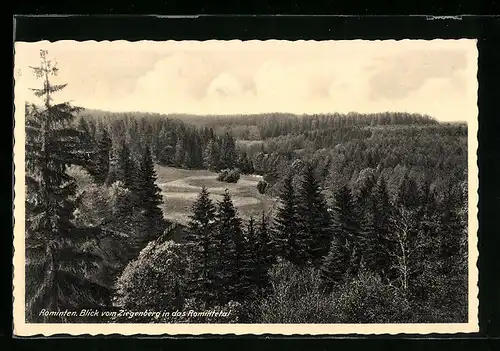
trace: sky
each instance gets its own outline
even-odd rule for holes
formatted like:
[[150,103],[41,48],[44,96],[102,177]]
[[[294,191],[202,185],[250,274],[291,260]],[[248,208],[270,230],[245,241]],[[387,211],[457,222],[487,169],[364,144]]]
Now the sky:
[[289,112],[299,114],[349,112],[369,113],[395,111],[428,114],[441,121],[466,121],[477,116],[477,51],[475,40],[460,40],[316,41],[166,41],[162,42],[144,41],[135,42],[119,41],[71,41],[15,43],[15,81],[17,94],[24,94],[26,100],[37,102],[28,89],[40,87],[41,82],[36,80],[29,67],[38,65],[40,49],[48,50],[49,57],[58,62],[59,75],[51,78],[54,84],[68,83],[66,88],[53,97],[58,101],[71,101],[76,105],[88,108],[112,111],[137,111],[167,113],[212,114],[242,114],[272,112]]

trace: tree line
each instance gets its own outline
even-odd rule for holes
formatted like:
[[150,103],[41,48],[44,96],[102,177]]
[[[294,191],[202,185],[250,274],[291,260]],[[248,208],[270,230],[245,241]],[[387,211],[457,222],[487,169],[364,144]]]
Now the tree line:
[[105,143],[118,146],[112,149],[115,158],[119,157],[120,147],[127,145],[132,158],[140,158],[145,146],[149,145],[154,162],[163,166],[170,166],[191,169],[209,169],[217,172],[223,169],[239,168],[243,173],[249,173],[253,171],[251,162],[245,152],[239,152],[236,146],[236,140],[228,130],[221,135],[216,134],[213,129],[207,127],[199,128],[185,123],[181,121],[163,117],[159,117],[153,114],[145,114],[140,117],[126,113],[96,114],[81,112],[75,127],[84,133],[89,143],[100,144],[105,138]]

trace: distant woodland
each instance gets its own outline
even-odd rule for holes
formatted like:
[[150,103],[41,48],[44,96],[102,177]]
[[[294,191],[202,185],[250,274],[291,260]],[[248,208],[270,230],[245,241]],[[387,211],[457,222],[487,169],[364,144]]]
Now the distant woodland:
[[[428,116],[405,113],[298,115],[278,114],[227,116],[166,115],[142,113],[117,113],[80,109],[66,103],[54,104],[51,97],[66,86],[50,84],[49,76],[57,71],[42,51],[40,67],[33,69],[41,80],[41,88],[33,91],[45,104],[41,105],[26,104],[26,185],[26,310],[28,322],[55,322],[270,323],[438,323],[467,321],[468,244],[467,163],[467,125],[462,123],[440,123]],[[208,170],[238,169],[241,173],[263,175],[262,191],[280,201],[277,210],[246,221],[239,217],[228,191],[220,202],[212,202],[206,188],[201,188],[187,227],[165,220],[160,206],[164,200],[156,183],[155,165]],[[48,317],[38,315],[43,310],[94,308],[104,310],[232,310],[230,319],[191,317],[163,317],[157,320],[145,318]]]

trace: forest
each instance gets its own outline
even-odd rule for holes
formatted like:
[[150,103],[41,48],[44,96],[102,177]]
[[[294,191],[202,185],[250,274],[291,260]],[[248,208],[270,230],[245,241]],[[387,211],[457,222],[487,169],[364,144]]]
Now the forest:
[[[32,91],[44,104],[26,103],[26,322],[81,323],[456,323],[468,321],[467,125],[463,123],[441,123],[429,116],[406,113],[296,115],[273,113],[258,115],[224,116],[167,115],[133,112],[119,113],[91,110],[53,101],[53,96],[67,85],[53,85],[49,78],[59,70],[42,50],[40,66],[32,68],[42,87]],[[169,198],[163,197],[157,183],[156,166],[212,170],[237,169],[243,173],[263,175],[259,190],[279,200],[275,211],[263,212],[259,217],[242,220],[227,190],[220,201],[213,202],[207,189],[201,186],[187,226],[166,219],[160,205]],[[48,316],[39,312],[43,310],[90,310],[109,311],[95,316]],[[160,315],[107,313],[111,311],[169,311]],[[207,315],[174,313],[178,311],[219,311]]]

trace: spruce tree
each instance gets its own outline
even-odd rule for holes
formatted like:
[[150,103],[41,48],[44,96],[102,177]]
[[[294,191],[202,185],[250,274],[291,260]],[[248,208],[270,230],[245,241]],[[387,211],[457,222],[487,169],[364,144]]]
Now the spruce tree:
[[326,202],[322,193],[319,183],[316,179],[314,172],[314,167],[309,163],[305,169],[298,200],[298,217],[302,219],[300,229],[301,232],[306,241],[308,258],[316,266],[320,265],[323,257],[326,256],[330,248],[330,244],[332,239],[332,225],[330,215],[327,208]]
[[235,142],[234,138],[227,131],[223,138],[222,142],[222,146],[221,159],[223,168],[232,168],[235,166],[237,159],[236,151]]
[[221,201],[218,203],[216,215],[216,243],[217,247],[216,251],[217,259],[217,263],[215,279],[215,286],[218,302],[224,304],[236,297],[239,287],[238,279],[240,266],[239,257],[239,249],[240,241],[242,237],[241,220],[238,216],[229,194],[228,190],[226,190]]
[[110,154],[112,146],[112,142],[110,138],[106,128],[104,126],[100,132],[100,136],[97,143],[97,153],[95,163],[94,177],[95,181],[99,184],[104,184],[108,176],[109,171],[110,167]]
[[218,151],[216,142],[213,140],[209,140],[205,147],[203,151],[203,164],[206,169],[214,171],[218,169]]
[[140,165],[136,187],[138,200],[138,206],[142,211],[145,222],[146,237],[149,241],[155,239],[165,230],[165,221],[161,207],[163,200],[161,193],[161,189],[156,185],[156,171],[155,171],[149,146],[145,146]]
[[242,152],[238,160],[238,167],[244,175],[245,174],[250,174],[254,172],[253,164],[252,163],[248,157],[247,153],[246,152]]
[[390,253],[393,249],[389,240],[389,237],[392,230],[392,224],[394,211],[390,201],[385,180],[382,176],[372,191],[371,214],[368,220],[372,219],[370,225],[371,233],[365,229],[367,240],[365,252],[366,262],[369,268],[380,275],[383,280],[390,279],[389,271],[390,271]]
[[81,134],[70,125],[78,109],[67,103],[52,104],[52,94],[65,88],[67,84],[55,85],[51,83],[49,77],[58,73],[56,65],[47,56],[47,51],[40,50],[41,63],[39,67],[32,67],[36,77],[43,80],[43,89],[32,89],[37,97],[43,98],[45,107],[41,109],[33,105],[27,107],[26,122],[26,234],[25,238],[26,272],[26,319],[30,322],[45,322],[50,321],[39,313],[42,308],[49,310],[90,308],[102,306],[109,302],[109,296],[106,288],[88,278],[93,269],[103,259],[94,253],[92,243],[100,236],[100,231],[89,228],[79,228],[74,225],[73,212],[77,204],[75,180],[69,176],[66,170],[67,165],[82,162]]
[[274,265],[276,258],[276,244],[272,237],[272,233],[269,227],[269,221],[264,211],[262,211],[261,218],[260,222],[256,231],[257,238],[258,244],[258,249],[257,251],[259,260],[259,264],[266,267],[266,271],[273,263]]
[[302,264],[306,262],[308,256],[306,239],[302,235],[298,214],[298,209],[295,192],[293,185],[293,176],[290,174],[285,177],[283,182],[283,186],[279,197],[281,205],[278,209],[275,220],[274,229],[275,232],[277,255],[295,264]]
[[356,213],[351,191],[346,184],[335,193],[335,206],[334,235],[328,255],[324,258],[322,267],[321,268],[323,280],[329,287],[334,282],[341,280],[346,275],[351,275],[356,274],[360,263],[360,248],[359,235],[361,231],[357,222]]
[[185,163],[185,158],[186,154],[183,141],[180,139],[178,139],[176,144],[175,147],[174,162],[175,166],[179,167],[183,167]]
[[118,157],[118,167],[117,171],[116,178],[123,183],[125,187],[132,191],[136,191],[136,177],[137,171],[136,166],[134,161],[131,157],[130,150],[127,145],[123,141]]
[[210,198],[206,187],[202,187],[201,191],[197,199],[193,204],[188,227],[188,234],[185,238],[191,247],[191,260],[188,271],[189,275],[189,289],[192,297],[196,298],[210,305],[215,301],[213,281],[213,274],[215,270],[215,230],[215,207]]
[[258,244],[257,237],[257,229],[253,217],[250,217],[245,233],[245,237],[243,241],[237,242],[236,249],[239,267],[237,296],[239,300],[243,302],[249,298],[255,291],[256,284],[255,275],[258,272],[262,272],[257,255]]
[[252,280],[253,284],[258,290],[267,288],[268,279],[267,278],[267,272],[268,270],[274,262],[272,244],[268,227],[268,221],[263,210],[259,225],[255,226],[253,240],[254,244],[250,246],[253,252],[253,257],[252,261],[254,267],[252,271]]

